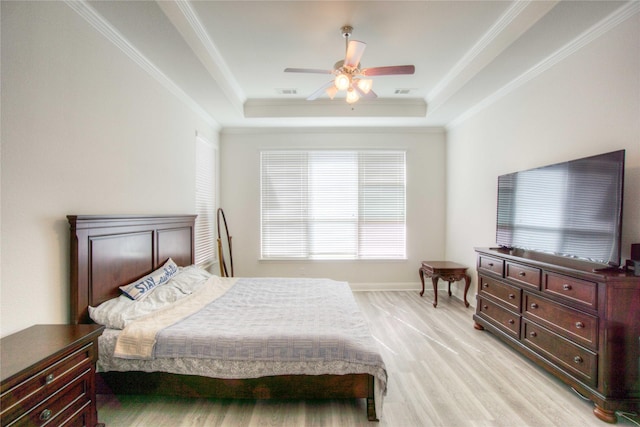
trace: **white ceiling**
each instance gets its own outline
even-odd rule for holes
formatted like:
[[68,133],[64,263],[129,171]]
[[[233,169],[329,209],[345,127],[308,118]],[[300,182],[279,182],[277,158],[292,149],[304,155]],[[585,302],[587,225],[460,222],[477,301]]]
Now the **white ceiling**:
[[[255,126],[447,126],[466,117],[558,62],[638,10],[638,2],[605,1],[234,1],[95,1],[67,3],[193,109],[212,123],[223,128]],[[339,28],[348,24],[354,28],[352,39],[367,42],[367,47],[361,61],[362,67],[414,64],[417,71],[412,75],[374,77],[373,87],[378,96],[376,100],[362,100],[350,107],[343,99],[330,100],[325,96],[311,102],[304,99],[330,79],[329,75],[284,73],[285,67],[331,69],[336,61],[344,58],[345,42]],[[296,94],[281,94],[282,90],[296,90]],[[395,94],[396,90],[408,90],[408,94]]]

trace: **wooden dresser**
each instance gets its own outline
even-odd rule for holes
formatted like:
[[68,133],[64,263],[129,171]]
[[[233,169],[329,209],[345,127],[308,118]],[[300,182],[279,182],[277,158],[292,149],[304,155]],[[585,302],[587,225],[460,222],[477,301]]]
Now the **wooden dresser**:
[[476,329],[485,329],[492,332],[523,354],[570,386],[579,393],[595,403],[594,414],[602,420],[613,423],[617,421],[616,411],[638,411],[640,404],[640,277],[618,270],[593,271],[594,265],[575,260],[519,250],[510,250],[477,248],[478,291],[476,312],[473,317]]
[[39,426],[43,425],[68,426],[94,426],[98,424],[97,417],[95,385],[95,364],[98,353],[98,339],[105,326],[83,324],[85,325],[36,325],[14,334],[2,338],[0,342],[1,359],[0,426]]

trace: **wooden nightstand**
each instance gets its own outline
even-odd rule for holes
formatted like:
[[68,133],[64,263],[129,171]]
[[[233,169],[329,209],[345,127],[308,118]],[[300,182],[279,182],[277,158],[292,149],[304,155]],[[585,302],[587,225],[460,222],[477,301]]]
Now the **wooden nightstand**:
[[37,325],[0,339],[1,363],[0,408],[0,426],[40,426],[45,424],[60,426],[98,426],[96,403],[95,368],[98,352],[98,339],[105,326],[90,324],[82,325]]

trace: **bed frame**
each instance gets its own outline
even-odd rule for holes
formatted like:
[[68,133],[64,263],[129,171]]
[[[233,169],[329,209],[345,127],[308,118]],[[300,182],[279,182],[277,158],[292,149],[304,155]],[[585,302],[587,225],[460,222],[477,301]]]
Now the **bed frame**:
[[[194,261],[194,231],[195,215],[127,216],[99,216],[69,215],[71,252],[70,262],[71,266],[71,320],[73,324],[92,323],[88,313],[88,306],[95,306],[120,294],[119,286],[127,284],[155,270],[171,257],[179,266],[191,265]],[[292,375],[232,380],[158,372],[154,373],[138,372],[105,372],[98,375],[98,394],[152,394],[200,397],[262,399],[272,398],[285,399],[309,399],[366,398],[367,416],[370,421],[377,421],[374,398],[374,377],[369,374],[327,375]]]

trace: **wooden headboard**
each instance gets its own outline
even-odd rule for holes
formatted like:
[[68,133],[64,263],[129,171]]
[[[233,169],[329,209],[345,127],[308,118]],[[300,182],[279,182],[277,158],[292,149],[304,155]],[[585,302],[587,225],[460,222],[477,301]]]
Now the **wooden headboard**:
[[194,226],[196,215],[128,216],[67,215],[70,224],[71,304],[71,322],[75,324],[92,322],[88,315],[88,306],[95,306],[120,294],[119,287],[129,283],[153,271],[163,264],[168,258],[172,258],[179,266],[191,265],[194,261]]

